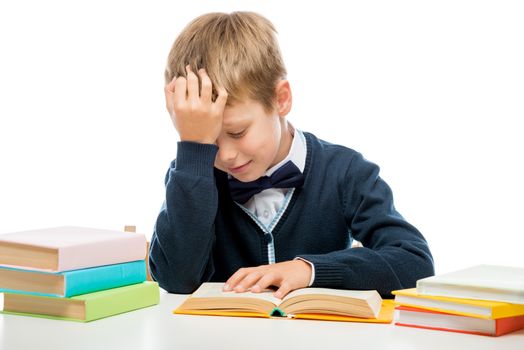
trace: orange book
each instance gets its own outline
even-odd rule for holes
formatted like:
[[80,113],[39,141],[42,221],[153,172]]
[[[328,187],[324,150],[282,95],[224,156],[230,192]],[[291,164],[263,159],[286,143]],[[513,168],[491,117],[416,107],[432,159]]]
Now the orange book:
[[458,315],[403,306],[399,306],[395,308],[398,310],[398,317],[395,324],[399,326],[403,326],[446,331],[473,334],[492,336],[498,336],[522,329],[524,329],[524,316],[517,316],[495,319],[488,319]]

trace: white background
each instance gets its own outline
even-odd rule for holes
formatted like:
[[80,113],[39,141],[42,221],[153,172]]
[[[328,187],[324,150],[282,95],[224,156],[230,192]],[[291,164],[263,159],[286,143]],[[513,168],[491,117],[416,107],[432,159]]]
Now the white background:
[[524,115],[524,4],[519,1],[246,1],[0,1],[0,233],[69,224],[115,229],[131,224],[150,237],[164,194],[163,179],[170,161],[175,157],[178,137],[164,109],[163,71],[170,46],[179,32],[193,17],[212,11],[252,10],[267,16],[277,28],[294,95],[294,104],[289,119],[299,129],[313,132],[323,139],[354,148],[382,167],[382,176],[394,190],[397,209],[423,232],[433,252],[438,273],[482,263],[524,266],[522,253],[524,181],[522,119]]

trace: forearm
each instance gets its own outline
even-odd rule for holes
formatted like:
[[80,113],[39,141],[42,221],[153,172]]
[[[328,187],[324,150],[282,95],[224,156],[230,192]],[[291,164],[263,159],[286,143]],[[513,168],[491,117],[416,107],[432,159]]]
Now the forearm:
[[339,287],[349,289],[376,289],[384,296],[389,296],[392,290],[414,287],[418,279],[434,274],[433,260],[428,246],[422,234],[395,210],[391,189],[379,176],[379,167],[365,160],[360,154],[356,154],[353,158],[341,185],[342,205],[348,228],[354,238],[363,244],[363,248],[349,248],[322,255],[304,255],[299,256],[315,264],[315,279],[313,286]]
[[153,278],[159,282],[160,286],[170,292],[179,293],[190,293],[204,281],[208,280],[213,273],[212,250],[215,237],[214,228],[214,222],[218,205],[218,196],[213,173],[213,164],[216,153],[216,146],[185,142],[180,142],[176,162],[171,166],[166,177],[166,200],[157,219],[150,249],[150,267]]
[[326,254],[316,255],[300,255],[300,257],[312,262],[315,267],[315,279],[312,287],[324,287],[350,289],[371,290],[376,289],[382,296],[389,297],[392,290],[414,287],[418,279],[432,275],[434,271],[432,258],[426,243],[422,240],[410,241],[400,240],[396,243],[373,249],[367,248],[350,248]]

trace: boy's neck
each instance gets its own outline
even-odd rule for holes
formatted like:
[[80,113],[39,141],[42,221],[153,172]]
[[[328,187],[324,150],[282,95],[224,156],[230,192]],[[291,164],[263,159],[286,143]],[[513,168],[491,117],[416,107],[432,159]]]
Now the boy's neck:
[[277,156],[270,168],[281,161],[286,158],[290,151],[295,131],[292,125],[285,120],[281,121],[281,139],[280,146],[278,151]]

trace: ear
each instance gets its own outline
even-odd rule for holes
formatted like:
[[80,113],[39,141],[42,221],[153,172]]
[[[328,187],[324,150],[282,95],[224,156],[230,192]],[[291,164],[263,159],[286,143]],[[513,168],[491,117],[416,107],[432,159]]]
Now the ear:
[[276,90],[277,110],[279,117],[284,117],[290,112],[292,104],[292,97],[290,85],[288,80],[282,79],[277,84],[275,90]]

